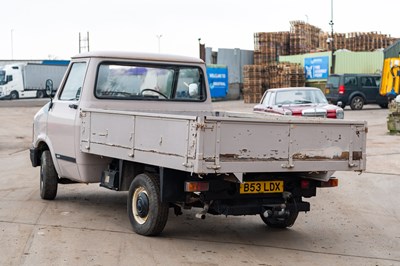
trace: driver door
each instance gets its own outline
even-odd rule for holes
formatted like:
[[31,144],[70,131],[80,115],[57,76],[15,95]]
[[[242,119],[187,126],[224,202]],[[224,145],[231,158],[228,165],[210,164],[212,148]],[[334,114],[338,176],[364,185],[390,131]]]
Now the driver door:
[[69,70],[67,78],[53,103],[48,115],[48,130],[47,134],[52,146],[55,157],[55,163],[59,166],[58,173],[60,177],[78,180],[80,179],[79,173],[76,162],[77,148],[79,151],[79,146],[77,142],[79,139],[79,113],[78,109],[80,96],[86,71],[86,62],[76,62],[78,63],[73,63]]

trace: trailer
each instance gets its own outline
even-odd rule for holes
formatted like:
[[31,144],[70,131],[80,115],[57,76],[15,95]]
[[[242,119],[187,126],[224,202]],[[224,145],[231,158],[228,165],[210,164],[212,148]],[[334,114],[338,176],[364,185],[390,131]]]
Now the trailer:
[[49,96],[46,92],[46,81],[48,86],[51,82],[53,89],[52,93],[53,95],[58,88],[67,68],[67,64],[50,64],[28,63],[26,64],[12,64],[3,66],[0,70],[0,98],[10,99],[27,98],[41,98]]

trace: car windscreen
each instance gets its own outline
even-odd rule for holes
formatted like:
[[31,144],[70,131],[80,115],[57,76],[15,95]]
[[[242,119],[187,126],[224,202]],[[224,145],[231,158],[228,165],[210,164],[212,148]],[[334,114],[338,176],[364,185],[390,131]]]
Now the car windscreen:
[[2,70],[0,70],[0,85],[2,85],[6,84],[6,72]]
[[326,104],[327,100],[321,90],[317,89],[315,90],[294,90],[280,91],[276,93],[275,104],[278,105],[282,105],[305,104]]

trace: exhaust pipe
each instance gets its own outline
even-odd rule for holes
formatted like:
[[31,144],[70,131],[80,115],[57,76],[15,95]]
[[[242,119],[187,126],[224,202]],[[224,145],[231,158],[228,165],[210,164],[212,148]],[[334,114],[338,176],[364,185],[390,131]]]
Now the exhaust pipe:
[[201,212],[200,210],[200,212],[195,214],[195,217],[201,219],[205,219],[206,217],[206,215],[208,211],[210,204],[206,203],[205,203],[203,208]]

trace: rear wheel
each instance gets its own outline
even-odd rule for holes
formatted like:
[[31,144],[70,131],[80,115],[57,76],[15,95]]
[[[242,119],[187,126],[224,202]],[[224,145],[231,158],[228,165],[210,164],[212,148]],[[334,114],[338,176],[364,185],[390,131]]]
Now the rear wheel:
[[40,90],[38,90],[37,93],[37,98],[44,98],[45,94],[44,91]]
[[384,103],[386,104],[379,104],[380,107],[384,109],[387,109],[388,107],[388,103]]
[[151,174],[143,173],[135,177],[130,185],[128,197],[128,214],[130,222],[134,231],[140,235],[151,236],[157,235],[161,233],[165,226],[168,218],[169,203],[161,203],[159,179]]
[[354,96],[351,101],[350,104],[351,109],[354,110],[360,110],[362,109],[364,104],[364,100],[363,97],[359,96]]
[[284,228],[291,227],[295,222],[298,216],[299,211],[291,211],[289,215],[285,217],[264,217],[263,213],[262,215],[261,213],[260,216],[264,223],[268,226],[272,228],[279,228],[283,229]]
[[40,179],[40,195],[42,199],[48,200],[52,200],[56,197],[58,185],[58,176],[53,163],[50,152],[49,150],[44,150],[41,156]]

